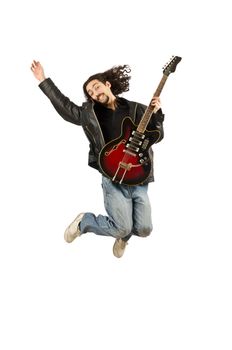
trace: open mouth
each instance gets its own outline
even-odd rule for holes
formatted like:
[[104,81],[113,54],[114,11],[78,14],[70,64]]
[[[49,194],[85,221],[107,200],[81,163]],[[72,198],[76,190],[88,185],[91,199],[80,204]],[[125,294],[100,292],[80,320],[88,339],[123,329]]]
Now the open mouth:
[[98,96],[98,99],[100,102],[103,98],[104,100],[104,94],[102,94]]

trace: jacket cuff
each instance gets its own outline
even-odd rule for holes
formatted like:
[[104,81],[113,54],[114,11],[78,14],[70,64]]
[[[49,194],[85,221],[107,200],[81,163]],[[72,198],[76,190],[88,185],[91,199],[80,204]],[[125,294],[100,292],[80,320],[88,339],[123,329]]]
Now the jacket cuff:
[[46,91],[46,89],[52,85],[54,85],[54,84],[50,78],[47,78],[44,80],[38,85],[40,89],[44,92]]

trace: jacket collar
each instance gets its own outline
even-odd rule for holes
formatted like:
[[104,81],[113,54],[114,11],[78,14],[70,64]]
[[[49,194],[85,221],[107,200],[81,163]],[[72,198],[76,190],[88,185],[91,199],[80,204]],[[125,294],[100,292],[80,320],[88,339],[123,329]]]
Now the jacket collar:
[[[133,101],[128,100],[122,97],[118,97],[123,101],[124,101],[128,103],[130,112],[129,115],[132,120],[135,121],[137,107],[138,103]],[[92,111],[95,103],[91,101],[87,101],[82,104],[83,108],[89,111]]]

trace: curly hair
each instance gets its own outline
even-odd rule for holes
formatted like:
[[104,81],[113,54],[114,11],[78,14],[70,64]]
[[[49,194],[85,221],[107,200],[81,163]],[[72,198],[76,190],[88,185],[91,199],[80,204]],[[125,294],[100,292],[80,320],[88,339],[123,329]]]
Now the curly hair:
[[129,90],[129,81],[132,77],[127,74],[131,72],[130,66],[126,65],[118,65],[120,66],[115,66],[108,70],[104,72],[95,74],[89,77],[83,85],[83,88],[84,94],[87,100],[91,100],[91,98],[87,92],[86,87],[89,82],[96,79],[100,81],[105,84],[108,80],[111,84],[111,89],[112,93],[116,96],[120,94]]

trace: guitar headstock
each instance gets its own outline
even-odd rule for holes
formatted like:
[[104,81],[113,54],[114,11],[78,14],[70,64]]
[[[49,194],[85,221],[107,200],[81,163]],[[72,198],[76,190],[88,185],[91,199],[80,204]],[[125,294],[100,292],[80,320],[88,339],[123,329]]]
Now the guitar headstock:
[[167,76],[171,73],[175,72],[177,64],[181,61],[182,58],[178,56],[172,56],[172,57],[169,62],[167,62],[165,66],[163,68],[163,74]]

